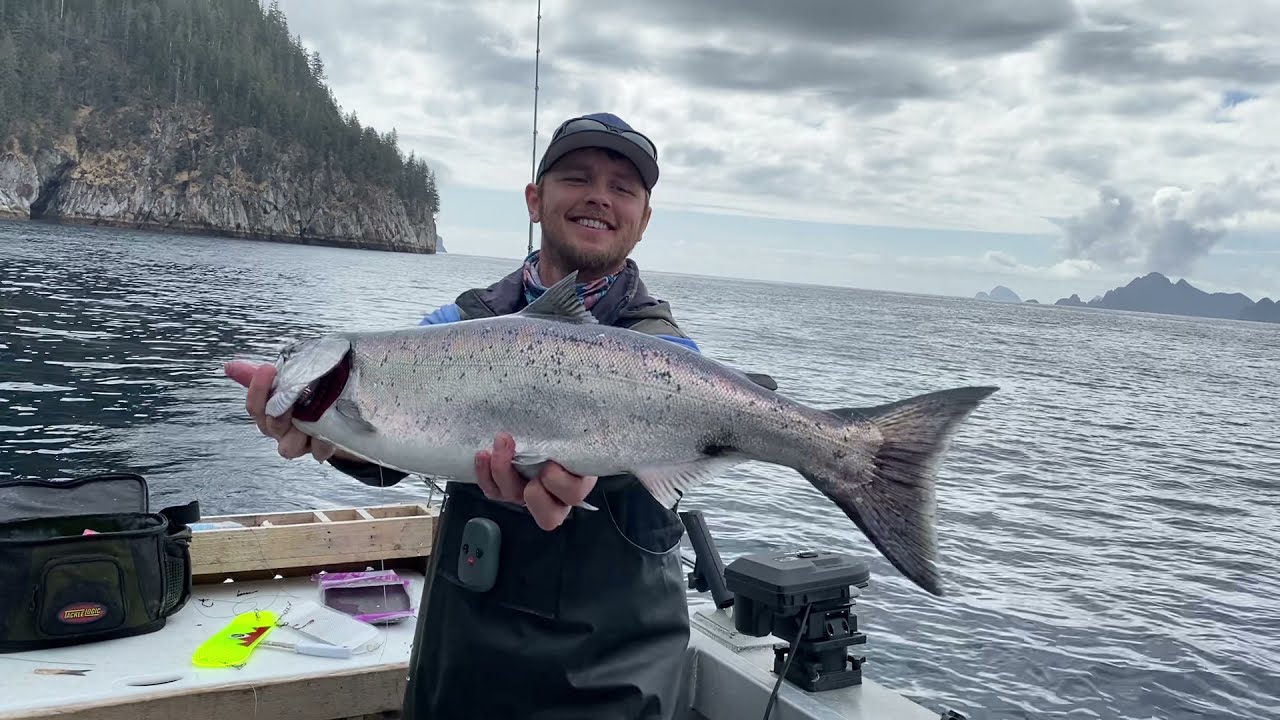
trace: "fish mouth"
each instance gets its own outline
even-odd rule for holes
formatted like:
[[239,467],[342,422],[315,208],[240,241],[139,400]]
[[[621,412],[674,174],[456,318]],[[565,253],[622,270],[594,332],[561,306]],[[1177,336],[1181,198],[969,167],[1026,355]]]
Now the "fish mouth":
[[292,417],[303,422],[316,422],[330,406],[336,402],[344,390],[350,374],[350,355],[343,357],[341,361],[329,372],[305,387],[292,407]]

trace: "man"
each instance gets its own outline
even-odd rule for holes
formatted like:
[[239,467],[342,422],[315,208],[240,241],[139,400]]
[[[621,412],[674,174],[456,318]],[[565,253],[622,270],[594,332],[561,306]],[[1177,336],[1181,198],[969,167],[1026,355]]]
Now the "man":
[[[405,718],[587,718],[604,719],[673,718],[689,627],[678,545],[684,527],[674,509],[663,507],[632,477],[576,477],[553,463],[529,481],[511,467],[515,451],[510,435],[501,435],[474,460],[478,485],[450,482],[422,604],[404,707]],[[629,254],[642,237],[651,216],[650,195],[659,175],[655,144],[612,114],[597,114],[571,119],[557,128],[525,197],[530,218],[541,226],[541,245],[517,270],[487,288],[469,290],[421,321],[426,324],[507,314],[518,311],[568,273],[578,270],[578,292],[599,322],[656,335],[698,350],[673,319],[668,304],[650,296]],[[226,373],[248,388],[247,406],[262,432],[278,440],[279,454],[290,459],[309,454],[373,486],[398,482],[402,474],[345,457],[287,425],[264,417],[274,368],[231,363]],[[492,519],[501,531],[497,582],[487,591],[470,590],[458,580],[457,565],[464,524],[475,517]],[[584,500],[599,510],[575,509]]]

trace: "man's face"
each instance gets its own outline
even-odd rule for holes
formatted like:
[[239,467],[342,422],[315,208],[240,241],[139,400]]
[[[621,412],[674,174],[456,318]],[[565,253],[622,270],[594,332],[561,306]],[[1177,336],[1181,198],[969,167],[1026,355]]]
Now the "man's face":
[[543,175],[541,190],[533,183],[526,188],[526,201],[533,220],[541,224],[544,254],[552,255],[565,271],[577,270],[584,275],[600,275],[616,272],[641,238],[650,218],[651,210],[643,183],[638,171],[626,158],[597,148],[584,148],[565,155]]

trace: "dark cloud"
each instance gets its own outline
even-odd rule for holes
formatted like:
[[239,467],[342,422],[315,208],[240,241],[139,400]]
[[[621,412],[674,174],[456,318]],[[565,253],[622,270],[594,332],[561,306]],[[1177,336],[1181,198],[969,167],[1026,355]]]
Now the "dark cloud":
[[658,71],[662,55],[645,52],[646,47],[636,42],[635,35],[622,29],[598,23],[593,23],[584,27],[571,26],[550,31],[544,36],[542,47],[545,54],[573,59],[585,65],[631,71]]
[[1280,199],[1271,194],[1280,188],[1280,168],[1272,164],[1250,174],[1234,175],[1221,183],[1207,184],[1188,190],[1169,187],[1158,189],[1147,202],[1140,204],[1130,195],[1108,185],[1100,189],[1094,206],[1079,214],[1058,222],[1064,233],[1065,252],[1068,258],[1092,260],[1105,267],[1137,267],[1142,271],[1156,271],[1168,274],[1186,274],[1227,234],[1227,222],[1240,219],[1256,210],[1280,207]]
[[1280,81],[1280,59],[1265,56],[1253,49],[1245,47],[1229,48],[1192,41],[1191,57],[1177,57],[1163,44],[1185,40],[1157,27],[1129,19],[1113,18],[1108,26],[1070,31],[1060,40],[1054,60],[1055,68],[1061,72],[1085,75],[1108,82],[1143,83],[1200,79],[1266,85]]
[[885,99],[939,97],[949,93],[941,79],[917,58],[865,54],[857,55],[800,46],[777,49],[695,49],[671,58],[670,70],[700,87],[766,92],[817,92],[845,106],[875,105],[883,109]]
[[[734,30],[758,33],[768,37],[823,42],[851,47],[874,43],[897,45],[906,53],[919,51],[922,46],[939,46],[965,52],[995,53],[1021,49],[1075,24],[1079,15],[1072,0],[973,0],[964,3],[951,0],[915,0],[907,3],[896,0],[807,0],[784,2],[777,0],[652,0],[647,3],[610,6],[609,15],[627,23],[660,23],[676,30],[688,30],[696,35],[727,34],[732,41]],[[600,13],[600,3],[590,0],[573,0],[566,15]],[[911,44],[903,49],[902,40]]]
[[596,70],[653,72],[702,88],[766,94],[796,94],[818,96],[841,107],[872,113],[891,112],[901,100],[946,97],[953,91],[934,66],[923,56],[867,49],[851,49],[814,43],[787,43],[775,37],[737,44],[680,46],[678,33],[664,38],[671,46],[645,53],[633,34],[615,25],[596,24],[584,32],[574,32],[544,49],[567,61],[571,59],[581,72],[590,73]]

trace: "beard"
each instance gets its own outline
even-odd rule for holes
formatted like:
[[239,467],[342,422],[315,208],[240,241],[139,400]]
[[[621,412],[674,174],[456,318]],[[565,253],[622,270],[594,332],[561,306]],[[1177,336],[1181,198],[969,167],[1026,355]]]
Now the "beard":
[[544,233],[543,254],[557,266],[566,270],[577,270],[584,275],[603,275],[615,272],[622,266],[628,254],[627,248],[579,248]]
[[619,271],[637,241],[619,242],[612,243],[602,246],[591,246],[585,247],[575,244],[561,233],[562,228],[549,228],[544,222],[542,230],[542,254],[551,263],[565,271],[577,269],[582,275],[605,275]]

